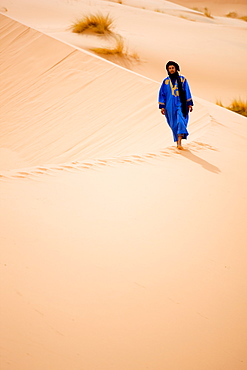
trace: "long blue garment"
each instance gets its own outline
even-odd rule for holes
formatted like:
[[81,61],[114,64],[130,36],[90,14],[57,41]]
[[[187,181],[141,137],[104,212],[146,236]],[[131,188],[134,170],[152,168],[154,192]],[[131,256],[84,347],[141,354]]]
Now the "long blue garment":
[[[159,108],[165,108],[166,111],[165,114],[168,124],[172,130],[174,141],[178,141],[178,135],[182,135],[182,139],[187,139],[188,134],[187,127],[189,119],[189,115],[188,111],[185,117],[183,116],[181,104],[177,82],[176,80],[174,87],[171,80],[168,75],[163,81],[159,91]],[[187,106],[192,105],[193,107],[193,102],[190,90],[189,85],[185,77],[180,75],[181,80],[183,89],[186,94]]]

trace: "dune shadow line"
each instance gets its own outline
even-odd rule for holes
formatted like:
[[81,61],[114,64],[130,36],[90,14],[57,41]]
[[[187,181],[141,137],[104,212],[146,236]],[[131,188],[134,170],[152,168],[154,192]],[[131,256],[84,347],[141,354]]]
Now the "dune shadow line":
[[191,150],[186,149],[181,151],[181,155],[182,155],[188,159],[194,162],[199,164],[205,169],[211,172],[218,174],[221,172],[219,168],[215,166],[203,159],[197,156],[190,151]]

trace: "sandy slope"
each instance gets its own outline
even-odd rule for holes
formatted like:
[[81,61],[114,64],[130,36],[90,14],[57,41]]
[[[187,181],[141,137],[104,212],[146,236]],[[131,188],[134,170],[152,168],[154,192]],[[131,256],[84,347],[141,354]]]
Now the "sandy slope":
[[[91,159],[132,154],[158,150],[171,142],[171,131],[163,124],[164,120],[157,108],[157,92],[160,86],[152,81],[125,70],[103,60],[77,50],[5,17],[1,16],[2,52],[4,56],[2,63],[2,121],[1,130],[2,154],[0,165],[2,170],[11,168],[64,163],[68,161]],[[192,131],[205,128],[209,120],[206,109],[197,102],[197,108],[191,123]],[[109,81],[113,81],[109,91]]]
[[247,74],[246,76],[247,48],[246,35],[247,25],[244,21],[219,17],[212,19],[207,18],[200,13],[173,3],[160,0],[127,0],[120,4],[115,1],[93,0],[79,1],[57,0],[21,0],[14,4],[11,0],[0,0],[0,5],[5,6],[9,15],[27,25],[31,26],[60,39],[87,50],[91,47],[103,45],[112,46],[111,42],[100,39],[96,37],[80,36],[71,33],[68,29],[74,21],[84,14],[100,11],[113,17],[115,26],[115,32],[121,35],[130,51],[139,54],[140,62],[114,58],[113,61],[155,80],[160,83],[165,76],[164,65],[167,60],[177,60],[181,67],[182,73],[188,77],[194,94],[215,103],[217,99],[222,100],[224,104],[228,104],[235,98],[241,97],[246,99]]
[[236,13],[240,16],[246,16],[247,12],[247,5],[246,0],[177,0],[173,1],[173,2],[192,9],[195,8],[203,10],[206,7],[214,17],[216,15],[221,16],[225,16],[231,12],[235,12]]
[[[185,150],[179,153],[171,144],[171,134],[156,108],[158,83],[62,43],[5,17],[1,16],[1,139],[0,143],[1,165],[0,177],[1,307],[1,370],[69,370],[141,370],[145,369],[162,370],[238,370],[246,368],[247,323],[246,318],[246,232],[247,200],[246,195],[247,127],[245,118],[198,98],[190,123],[190,136]],[[76,2],[63,2],[68,7]]]
[[[225,127],[214,121],[208,133],[181,155],[167,149],[152,159],[146,156],[130,161],[109,161],[103,168],[99,163],[90,169],[66,169],[59,174],[55,171],[46,175],[33,175],[35,181],[20,179],[2,182],[1,224],[3,228],[2,277],[5,283],[1,301],[2,323],[3,369],[111,369],[189,369],[244,369],[246,364],[246,297],[243,293],[246,289],[246,194],[245,189],[246,173],[239,171],[238,166],[246,167],[246,123],[230,113]],[[222,119],[222,113],[218,108],[213,116]],[[225,147],[219,137],[223,137],[230,144]]]

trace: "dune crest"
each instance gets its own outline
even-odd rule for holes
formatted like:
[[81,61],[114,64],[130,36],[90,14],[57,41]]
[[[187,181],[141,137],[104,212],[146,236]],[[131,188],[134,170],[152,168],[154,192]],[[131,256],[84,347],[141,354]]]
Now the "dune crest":
[[[158,151],[171,142],[170,132],[157,108],[157,94],[159,86],[156,82],[121,68],[94,56],[76,49],[8,18],[1,15],[2,51],[5,58],[2,65],[2,133],[1,140],[4,146],[6,140],[9,152],[5,152],[0,163],[6,161],[10,164],[8,157],[15,153],[19,158],[16,164],[21,167],[66,163],[74,160],[97,159]],[[209,123],[210,119],[205,108],[198,104],[196,113],[191,117],[191,129],[202,130]],[[6,169],[6,165],[2,163],[2,169]],[[16,168],[14,162],[10,168]]]
[[[11,0],[5,0],[5,6],[8,10],[7,15],[24,24],[51,36],[84,50],[111,47],[110,43],[104,39],[93,36],[85,36],[74,34],[70,31],[72,24],[81,16],[100,12],[110,15],[114,21],[114,32],[122,37],[130,53],[135,53],[139,58],[139,62],[130,62],[116,56],[108,57],[114,62],[152,79],[160,83],[166,74],[164,64],[171,59],[175,60],[180,64],[182,73],[188,77],[193,94],[214,103],[220,99],[225,107],[230,104],[232,100],[239,97],[246,98],[246,87],[247,83],[246,70],[247,51],[246,35],[247,23],[242,20],[216,16],[213,13],[213,18],[206,17],[203,13],[187,7],[187,1],[183,6],[163,0],[127,0],[120,3],[116,1],[94,0],[77,1],[57,0],[21,0],[14,4]],[[236,65],[241,79],[233,77],[233,69]],[[200,1],[200,7],[207,7],[210,11],[210,3]],[[222,1],[217,6],[223,7]]]

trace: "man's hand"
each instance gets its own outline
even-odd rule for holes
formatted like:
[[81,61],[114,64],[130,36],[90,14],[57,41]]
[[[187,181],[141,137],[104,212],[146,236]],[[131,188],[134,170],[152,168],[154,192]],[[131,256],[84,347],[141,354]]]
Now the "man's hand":
[[191,112],[193,111],[193,106],[189,105],[188,108],[190,113]]
[[166,110],[164,109],[166,108],[161,108],[161,114],[164,115],[165,115]]

